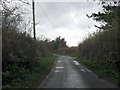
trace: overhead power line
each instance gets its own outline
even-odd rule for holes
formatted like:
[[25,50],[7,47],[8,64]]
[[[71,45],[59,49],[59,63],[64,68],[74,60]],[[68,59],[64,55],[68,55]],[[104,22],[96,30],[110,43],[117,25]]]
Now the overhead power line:
[[52,26],[53,28],[54,26],[54,25],[51,21],[51,20],[47,14],[41,6],[42,5],[39,5],[42,11],[47,18],[48,20]]

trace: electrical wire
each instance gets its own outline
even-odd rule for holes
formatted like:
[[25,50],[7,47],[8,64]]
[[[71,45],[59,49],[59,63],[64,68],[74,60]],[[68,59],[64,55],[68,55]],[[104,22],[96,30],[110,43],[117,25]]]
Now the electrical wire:
[[42,5],[39,5],[42,11],[47,18],[50,23],[54,29],[54,25],[51,21],[51,20],[48,15],[45,11],[41,6]]

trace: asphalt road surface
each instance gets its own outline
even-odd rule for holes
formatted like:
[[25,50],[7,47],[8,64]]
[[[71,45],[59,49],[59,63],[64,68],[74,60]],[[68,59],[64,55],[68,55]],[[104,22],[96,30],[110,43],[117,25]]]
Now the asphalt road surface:
[[92,72],[80,64],[71,57],[67,56],[59,56],[58,60],[57,60],[55,65],[51,72],[48,76],[46,80],[44,80],[42,84],[38,87],[41,88],[114,88],[116,87],[102,78],[100,78]]

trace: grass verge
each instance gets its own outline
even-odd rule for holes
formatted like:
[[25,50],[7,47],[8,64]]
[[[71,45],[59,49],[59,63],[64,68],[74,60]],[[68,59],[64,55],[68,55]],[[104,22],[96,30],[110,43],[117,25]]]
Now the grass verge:
[[110,68],[108,68],[110,67],[104,64],[102,65],[98,63],[88,60],[82,58],[78,58],[77,61],[78,61],[83,65],[94,72],[96,74],[100,77],[101,77],[112,83],[117,86],[118,84],[118,72],[117,72],[114,70]]
[[32,72],[28,71],[23,73],[23,76],[27,78],[21,79],[19,79],[19,78],[13,82],[10,82],[12,83],[6,86],[3,86],[3,88],[37,88],[40,84],[42,81],[43,80],[44,80],[46,76],[46,74],[47,76],[50,71],[52,67],[55,60],[56,60],[57,56],[51,55],[49,55],[43,58],[38,58],[38,60],[34,67],[33,68]]

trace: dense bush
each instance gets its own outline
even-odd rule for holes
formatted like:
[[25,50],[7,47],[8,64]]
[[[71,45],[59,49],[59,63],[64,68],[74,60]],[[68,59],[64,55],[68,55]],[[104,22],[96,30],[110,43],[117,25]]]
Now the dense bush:
[[[91,17],[95,20],[100,22],[104,22],[100,27],[96,26],[98,29],[99,30],[95,32],[87,38],[81,43],[79,45],[79,57],[83,57],[88,60],[94,63],[98,63],[102,66],[106,66],[104,67],[112,72],[113,70],[114,72],[114,74],[118,75],[114,77],[117,77],[118,85],[120,85],[119,79],[120,65],[120,58],[119,60],[120,54],[119,49],[120,35],[119,31],[120,21],[120,6],[118,5],[111,5],[107,4],[109,5],[103,5],[103,11],[105,12],[99,12],[96,14],[94,13],[90,16],[87,17]],[[113,76],[112,78],[114,78]]]
[[[8,5],[7,1],[2,1],[3,10],[0,11],[3,13],[2,20],[3,24],[2,22],[2,81],[3,87],[13,87],[16,85],[14,84],[20,83],[20,82],[25,80],[30,73],[33,74],[33,78],[35,73],[43,75],[45,75],[46,71],[47,71],[48,73],[48,68],[51,67],[52,64],[54,60],[50,61],[53,57],[52,54],[53,51],[56,51],[60,48],[58,47],[62,47],[66,46],[66,42],[65,42],[64,38],[57,37],[56,40],[51,41],[45,40],[35,40],[30,36],[32,35],[28,34],[24,29],[22,32],[21,28],[17,28],[20,23],[22,19],[22,17],[18,7],[17,6],[10,8]],[[34,71],[38,64],[39,64],[39,69],[42,69],[43,66],[45,70],[40,70],[42,71],[38,73]],[[43,65],[45,64],[40,61],[46,62],[47,60],[47,62],[44,67]],[[31,82],[32,80],[34,81],[32,78]],[[25,82],[24,84],[26,85]],[[31,72],[35,72],[33,73]],[[43,61],[44,60],[46,61]],[[36,79],[37,81],[37,78]]]
[[[37,60],[41,60],[40,58],[46,57],[46,56],[50,54],[50,53],[47,47],[49,47],[48,44],[49,42],[42,41],[38,40],[34,40],[25,30],[21,30],[21,29],[22,28],[18,28],[18,26],[23,19],[22,20],[22,15],[23,11],[19,8],[21,6],[16,5],[12,7],[9,7],[9,3],[10,5],[12,1],[8,2],[6,0],[1,2],[2,5],[2,9],[0,11],[1,12],[2,12],[2,47],[2,81],[3,87],[6,86],[11,87],[9,86],[13,87],[15,83],[19,82],[25,79],[28,73],[32,72],[36,65],[39,61]],[[21,0],[20,2],[20,3],[24,1]],[[27,27],[23,27],[22,29],[24,28],[26,28]]]
[[3,43],[2,48],[3,48],[2,51],[2,64],[3,70],[2,68],[3,74],[3,84],[9,83],[10,81],[15,79],[19,77],[20,78],[22,78],[22,76],[23,75],[19,74],[27,70],[31,70],[32,68],[32,66],[34,62],[33,60],[35,60],[36,53],[36,49],[35,42],[31,37],[24,32],[24,33],[19,32],[15,30],[12,30],[7,28],[7,29],[3,27],[2,30],[2,41],[3,39],[2,45]]

